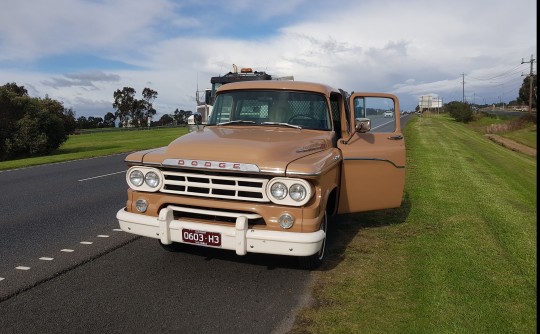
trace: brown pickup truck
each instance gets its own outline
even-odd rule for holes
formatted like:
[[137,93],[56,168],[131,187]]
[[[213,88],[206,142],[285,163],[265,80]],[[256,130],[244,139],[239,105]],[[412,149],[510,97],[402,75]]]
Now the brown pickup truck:
[[121,229],[127,232],[157,239],[166,250],[178,250],[184,243],[235,251],[240,256],[249,252],[296,256],[302,268],[315,268],[322,264],[325,251],[326,231],[332,215],[399,207],[402,201],[405,176],[405,144],[400,128],[400,108],[397,96],[381,93],[347,93],[322,84],[292,81],[249,81],[229,84],[219,87],[211,116],[204,128],[180,137],[165,147],[129,154],[125,160],[129,167],[126,177],[129,188],[126,206],[118,211],[117,216]]

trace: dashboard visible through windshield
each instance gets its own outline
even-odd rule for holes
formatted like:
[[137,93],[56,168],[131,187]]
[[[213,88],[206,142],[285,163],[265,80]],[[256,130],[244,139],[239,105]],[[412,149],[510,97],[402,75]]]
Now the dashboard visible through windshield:
[[291,91],[256,90],[250,91],[244,90],[227,92],[218,95],[208,125],[263,125],[292,126],[298,128],[325,130],[331,130],[331,122],[328,105],[324,96],[320,94]]

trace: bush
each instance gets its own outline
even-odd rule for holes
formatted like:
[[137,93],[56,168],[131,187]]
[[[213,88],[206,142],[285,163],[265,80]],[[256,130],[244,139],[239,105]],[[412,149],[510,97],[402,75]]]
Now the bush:
[[536,113],[526,113],[528,114],[523,114],[515,121],[521,124],[523,124],[532,123],[536,125],[537,123],[537,117]]
[[14,83],[0,86],[0,161],[4,160],[48,154],[59,148],[61,144],[67,140],[69,132],[72,131],[72,125],[73,112],[69,109],[65,109],[60,102],[48,98],[42,99],[29,97],[23,87],[18,87]]
[[445,105],[445,109],[450,115],[454,119],[459,122],[467,123],[473,120],[473,110],[470,105],[466,103],[453,101]]

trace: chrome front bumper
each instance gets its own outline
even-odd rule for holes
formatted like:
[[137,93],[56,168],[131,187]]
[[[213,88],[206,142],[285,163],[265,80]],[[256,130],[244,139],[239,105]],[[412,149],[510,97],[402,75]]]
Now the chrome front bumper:
[[208,247],[235,250],[237,255],[244,255],[249,252],[256,253],[296,256],[307,256],[315,254],[321,249],[325,236],[325,232],[321,230],[310,233],[304,233],[281,231],[270,231],[248,228],[248,217],[241,214],[235,215],[236,221],[234,226],[214,225],[174,219],[173,212],[177,207],[169,206],[159,211],[159,217],[154,217],[128,212],[123,208],[118,211],[117,216],[121,229],[126,232],[147,237],[158,239],[164,244],[169,244],[173,242],[182,243],[182,229],[220,233],[221,237],[221,247],[206,246]]

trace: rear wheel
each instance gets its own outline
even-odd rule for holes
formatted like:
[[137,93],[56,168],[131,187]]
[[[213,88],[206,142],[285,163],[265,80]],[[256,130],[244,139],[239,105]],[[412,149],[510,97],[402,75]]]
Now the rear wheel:
[[320,230],[325,231],[325,237],[323,240],[321,248],[318,252],[310,256],[299,257],[298,260],[299,266],[303,269],[315,269],[321,266],[324,260],[326,244],[327,236],[326,236],[328,228],[327,224],[327,214],[325,213],[322,220]]
[[162,240],[158,240],[162,248],[170,252],[178,252],[182,251],[183,247],[184,246],[180,243],[176,243],[174,242],[170,244],[164,244],[160,241]]

